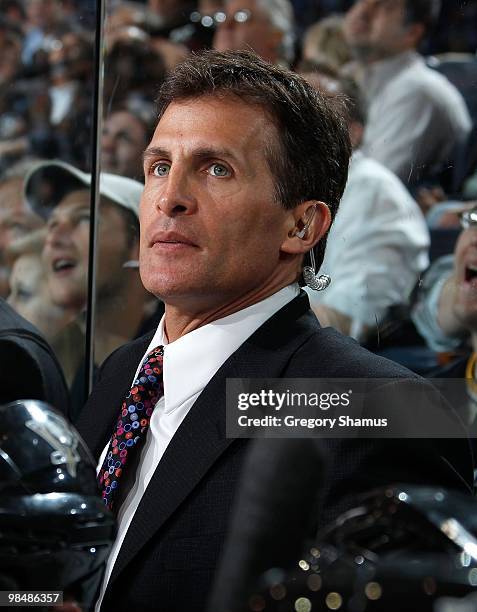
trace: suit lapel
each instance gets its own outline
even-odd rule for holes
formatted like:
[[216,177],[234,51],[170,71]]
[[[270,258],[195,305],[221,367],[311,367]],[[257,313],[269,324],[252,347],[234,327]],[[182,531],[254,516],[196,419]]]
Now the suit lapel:
[[125,567],[186,498],[234,440],[225,438],[226,378],[279,378],[292,354],[319,326],[313,315],[309,318],[301,316],[310,308],[306,295],[302,294],[271,318],[236,351],[223,365],[205,388],[190,410],[168,446],[147,488],[132,520],[114,567],[109,584],[110,586]]

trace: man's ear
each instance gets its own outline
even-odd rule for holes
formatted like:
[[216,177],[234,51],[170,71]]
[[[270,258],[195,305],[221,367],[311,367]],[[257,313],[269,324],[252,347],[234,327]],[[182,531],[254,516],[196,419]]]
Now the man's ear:
[[287,236],[281,246],[281,250],[286,253],[293,254],[303,254],[307,252],[318,243],[321,238],[326,234],[331,224],[331,213],[329,207],[323,202],[311,200],[303,203],[290,211],[289,224],[289,230]]

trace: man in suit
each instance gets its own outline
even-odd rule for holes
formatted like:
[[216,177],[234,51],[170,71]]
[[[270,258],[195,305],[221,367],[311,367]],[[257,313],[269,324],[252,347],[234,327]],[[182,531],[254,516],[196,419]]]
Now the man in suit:
[[[140,207],[140,272],[145,288],[164,300],[167,310],[156,332],[118,349],[105,361],[97,384],[77,426],[96,457],[104,500],[118,515],[118,536],[108,564],[96,610],[203,611],[225,535],[247,442],[225,437],[225,384],[227,378],[330,377],[381,377],[398,379],[412,374],[371,354],[333,330],[321,328],[299,286],[304,258],[312,248],[320,267],[327,233],[345,185],[350,151],[346,122],[333,103],[317,92],[299,76],[261,60],[251,52],[209,52],[191,57],[170,73],[158,98],[159,123],[144,156],[145,187]],[[325,519],[336,515],[354,493],[394,480],[414,480],[464,489],[473,469],[464,442],[447,456],[423,442],[331,440],[327,443],[331,476],[324,485]]]

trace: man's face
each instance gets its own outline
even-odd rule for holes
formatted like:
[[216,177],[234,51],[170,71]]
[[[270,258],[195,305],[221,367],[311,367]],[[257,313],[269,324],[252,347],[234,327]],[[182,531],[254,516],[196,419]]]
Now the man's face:
[[16,240],[25,236],[33,230],[42,226],[43,222],[28,206],[24,201],[23,194],[23,182],[21,178],[14,178],[4,181],[0,186],[0,296],[6,297],[9,291],[8,284],[8,279],[10,272],[10,267],[7,263],[7,258],[8,250]]
[[[290,228],[289,213],[274,201],[274,182],[265,157],[266,147],[274,146],[277,138],[276,130],[262,109],[232,98],[218,99],[210,95],[195,100],[172,103],[161,118],[145,156],[145,188],[140,207],[140,270],[143,283],[148,290],[169,304],[184,305],[206,310],[239,301],[245,293],[256,291],[282,274],[284,255],[280,250]],[[292,276],[282,286],[294,281]]]
[[414,29],[410,26],[405,24],[405,0],[357,0],[345,16],[344,29],[346,38],[358,58],[369,61],[373,61],[392,56],[412,47],[415,41],[412,33]]
[[64,309],[53,303],[48,286],[43,263],[39,254],[21,254],[14,262],[10,279],[11,291],[7,301],[18,313],[33,324],[48,338],[52,338],[68,321]]
[[121,111],[113,114],[105,120],[102,133],[101,150],[101,166],[103,171],[137,179],[142,176],[142,152],[147,144],[144,126],[130,113]]
[[[50,291],[55,304],[80,312],[86,304],[87,294],[90,220],[90,194],[87,189],[70,192],[53,210],[49,219],[43,257],[45,263]],[[98,265],[96,285],[98,300],[117,292],[124,278],[122,264],[130,258],[124,220],[116,204],[101,202],[98,236]]]
[[463,231],[460,235],[455,248],[455,253],[454,272],[456,280],[456,288],[454,308],[454,312],[463,325],[471,331],[477,331],[477,228],[472,227]]
[[[257,4],[255,0],[230,0],[225,4],[226,21],[218,25],[213,42],[213,48],[219,51],[234,50],[253,50],[264,59],[273,63],[277,61],[279,45],[283,34],[277,30],[271,22],[270,17]],[[244,21],[237,21],[234,16],[241,11],[250,11],[249,18]]]

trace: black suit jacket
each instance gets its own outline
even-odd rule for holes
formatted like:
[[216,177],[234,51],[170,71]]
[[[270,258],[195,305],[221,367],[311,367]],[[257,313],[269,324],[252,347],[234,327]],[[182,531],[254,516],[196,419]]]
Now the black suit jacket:
[[0,403],[4,404],[18,399],[36,399],[48,402],[66,415],[68,411],[68,393],[62,370],[52,349],[36,328],[12,309],[9,304],[0,298],[0,380],[1,384]]
[[[409,371],[362,349],[358,344],[330,329],[322,329],[310,309],[307,296],[303,293],[267,321],[226,361],[199,396],[169,445],[137,509],[115,564],[103,602],[103,610],[129,610],[165,612],[203,611],[226,531],[231,508],[247,444],[246,440],[233,440],[225,438],[225,378],[336,377],[374,377],[399,378],[413,376]],[[466,443],[461,440],[445,459],[426,442],[418,446],[416,441],[326,440],[329,453],[330,475],[324,486],[324,520],[331,518],[348,505],[353,495],[377,485],[398,481],[436,483],[462,489],[472,479],[472,466]],[[122,400],[151,339],[149,335],[119,349],[109,357],[101,369],[100,378],[78,422],[78,428],[95,456],[99,457],[112,432]]]

